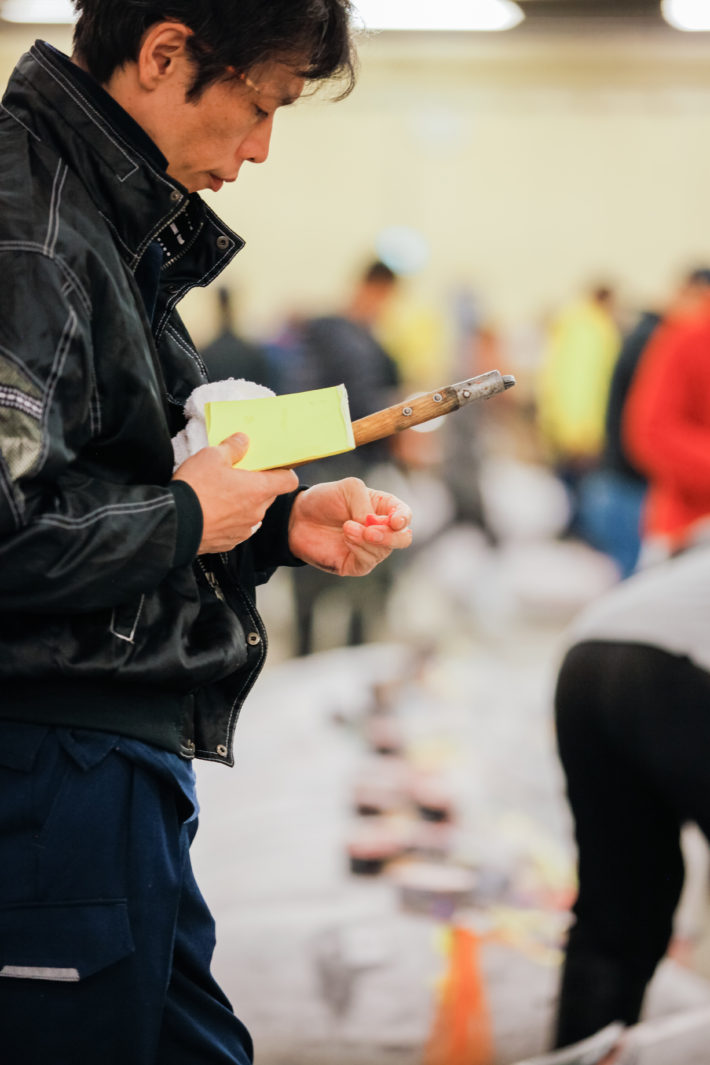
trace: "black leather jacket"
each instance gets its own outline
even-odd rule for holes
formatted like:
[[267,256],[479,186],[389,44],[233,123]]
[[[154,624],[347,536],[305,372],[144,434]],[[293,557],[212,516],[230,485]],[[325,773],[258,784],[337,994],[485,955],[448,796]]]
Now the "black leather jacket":
[[[260,532],[228,556],[194,558],[201,535],[201,510],[188,485],[172,481],[172,436],[184,425],[183,406],[192,389],[205,380],[205,370],[174,307],[187,291],[214,279],[244,243],[199,199],[167,176],[156,148],[113,101],[50,46],[38,43],[21,59],[9,82],[0,113],[0,717],[91,728],[133,736],[177,752],[232,764],[232,736],[240,706],[263,664],[267,638],[254,605],[254,589],[280,564],[296,563],[288,550],[286,528],[292,497],[281,497],[269,511]],[[148,310],[139,285],[149,249],[162,248],[162,269],[155,275],[154,306]]]

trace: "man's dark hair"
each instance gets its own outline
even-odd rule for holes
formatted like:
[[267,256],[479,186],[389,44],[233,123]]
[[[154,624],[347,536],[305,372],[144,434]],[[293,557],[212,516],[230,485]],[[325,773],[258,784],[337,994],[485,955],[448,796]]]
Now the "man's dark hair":
[[355,80],[355,58],[351,27],[352,0],[73,0],[79,17],[74,31],[74,54],[100,84],[105,84],[117,68],[137,59],[144,34],[153,25],[162,21],[180,22],[193,30],[188,45],[196,70],[196,77],[188,95],[190,99],[196,99],[207,86],[224,78],[228,72],[238,75],[245,73],[261,62],[276,60],[294,64],[294,72],[312,82],[338,77],[343,87],[338,98],[344,97],[352,90]]

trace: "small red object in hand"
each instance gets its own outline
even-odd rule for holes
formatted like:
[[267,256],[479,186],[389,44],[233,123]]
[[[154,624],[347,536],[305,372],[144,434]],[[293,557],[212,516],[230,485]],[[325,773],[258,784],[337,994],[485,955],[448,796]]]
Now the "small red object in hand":
[[390,515],[382,515],[370,514],[366,516],[365,523],[366,526],[381,525],[387,525],[390,521]]

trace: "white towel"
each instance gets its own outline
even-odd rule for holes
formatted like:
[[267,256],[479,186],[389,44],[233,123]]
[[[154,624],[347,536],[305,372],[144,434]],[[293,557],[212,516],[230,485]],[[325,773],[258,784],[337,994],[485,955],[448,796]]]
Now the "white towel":
[[273,391],[262,385],[242,379],[229,378],[225,380],[207,383],[197,387],[191,394],[185,405],[184,411],[188,424],[172,440],[175,459],[175,469],[190,456],[208,445],[204,408],[206,402],[226,400],[251,399],[274,395]]

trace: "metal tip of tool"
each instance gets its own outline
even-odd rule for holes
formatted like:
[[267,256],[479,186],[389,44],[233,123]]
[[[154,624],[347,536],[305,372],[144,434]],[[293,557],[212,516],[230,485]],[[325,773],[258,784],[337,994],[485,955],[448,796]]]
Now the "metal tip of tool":
[[516,384],[516,378],[512,375],[503,375],[504,390],[506,390],[512,387]]

